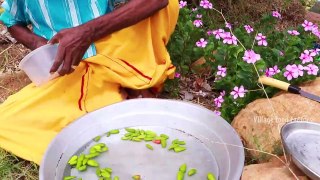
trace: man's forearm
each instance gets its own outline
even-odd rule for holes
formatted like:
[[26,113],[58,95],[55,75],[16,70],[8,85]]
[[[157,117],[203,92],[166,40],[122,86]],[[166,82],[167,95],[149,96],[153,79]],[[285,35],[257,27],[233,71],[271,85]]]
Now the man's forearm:
[[8,29],[8,30],[12,36],[13,37],[20,43],[32,50],[33,50],[41,46],[42,45],[46,44],[47,40],[45,38],[37,36],[37,35],[32,32],[31,31],[31,30],[24,26],[19,25],[15,25],[9,28]]
[[87,31],[91,31],[92,35],[92,41],[96,41],[114,32],[133,25],[146,18],[149,17],[161,9],[168,5],[168,0],[130,0],[127,4],[120,8],[112,12],[100,17],[88,22],[88,23],[81,25],[86,27]]

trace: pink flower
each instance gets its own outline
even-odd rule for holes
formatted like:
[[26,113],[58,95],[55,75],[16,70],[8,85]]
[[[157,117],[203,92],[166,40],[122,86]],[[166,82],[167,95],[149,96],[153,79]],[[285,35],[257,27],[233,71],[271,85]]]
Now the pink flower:
[[218,96],[220,97],[214,99],[215,106],[217,107],[221,107],[223,102],[224,102],[224,100],[222,96]]
[[295,30],[288,30],[287,32],[291,35],[296,36],[300,35],[301,34],[297,31]]
[[272,11],[272,16],[277,18],[280,19],[281,19],[281,14],[277,11]]
[[223,29],[220,29],[212,31],[212,33],[215,37],[217,39],[221,39],[223,36],[225,32]]
[[319,67],[313,64],[310,64],[306,66],[305,69],[306,70],[308,75],[315,75],[315,77],[318,73],[319,69]]
[[175,74],[175,78],[180,78],[181,76],[181,74],[177,72]]
[[282,56],[284,56],[284,53],[281,51],[279,51],[279,55]]
[[237,45],[237,38],[234,36],[229,32],[225,32],[222,36],[223,40],[223,43],[226,44],[233,45],[231,44],[236,45]]
[[200,2],[200,6],[204,8],[205,9],[212,9],[213,5],[212,4],[209,0],[201,0]]
[[208,30],[207,32],[207,36],[208,34],[209,36],[213,34],[213,30]]
[[196,8],[192,8],[192,12],[199,10]]
[[226,76],[227,68],[225,67],[221,67],[223,66],[218,65],[218,69],[217,74],[218,76],[225,77]]
[[201,19],[202,18],[202,14],[197,14],[196,17],[197,18]]
[[276,66],[267,69],[266,71],[266,75],[267,77],[271,77],[275,75],[276,74],[280,73],[280,70],[279,70],[277,65],[274,65]]
[[196,42],[196,46],[199,47],[205,48],[207,44],[207,41],[203,38],[200,39],[200,40]]
[[213,111],[216,115],[221,116],[221,112],[216,110],[214,111]]
[[245,25],[244,27],[248,34],[249,34],[255,30],[249,25]]
[[187,6],[187,1],[180,1],[179,3],[179,7],[181,8],[185,8],[183,7]]
[[255,39],[258,40],[258,45],[261,46],[267,46],[268,44],[266,40],[266,35],[265,37],[262,33],[258,33]]
[[305,31],[312,31],[314,28],[314,24],[313,23],[306,20],[303,21],[305,22],[301,25],[303,26]]
[[298,66],[295,64],[291,65],[287,65],[286,67],[286,71],[284,72],[284,76],[286,77],[288,81],[292,80],[294,78],[298,78],[299,76],[303,76],[303,72],[304,74],[303,70],[305,69],[302,65],[298,65]]
[[245,96],[245,94],[247,91],[247,89],[246,91],[242,85],[239,87],[235,86],[233,90],[230,94],[234,97],[232,98],[237,99],[238,97],[242,97],[241,98]]
[[313,56],[314,56],[317,54],[313,52],[311,54],[309,50],[305,50],[302,54],[301,52],[300,59],[302,60],[302,64],[308,63],[309,62],[313,62]]
[[257,61],[261,59],[261,57],[258,53],[257,55],[253,50],[246,50],[244,55],[243,60],[247,62],[247,63],[251,63],[253,64]]
[[231,29],[232,27],[232,25],[230,23],[226,22],[225,25],[225,27]]
[[311,56],[313,57],[319,54],[320,50],[320,49],[316,48],[317,49],[313,49],[309,50]]
[[220,92],[220,96],[224,97],[226,93],[227,92],[224,91]]
[[199,27],[203,25],[202,21],[197,19],[197,21],[196,19],[193,23],[194,26]]

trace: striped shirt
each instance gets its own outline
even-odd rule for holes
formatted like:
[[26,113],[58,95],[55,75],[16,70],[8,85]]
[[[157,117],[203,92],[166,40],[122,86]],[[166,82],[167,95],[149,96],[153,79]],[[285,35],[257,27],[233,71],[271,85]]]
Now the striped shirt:
[[[0,20],[8,27],[18,24],[27,25],[31,24],[33,29],[34,33],[45,38],[49,40],[58,32],[63,29],[74,27],[80,25],[100,16],[112,11],[114,7],[114,3],[124,0],[5,0],[1,6],[6,10],[0,16]],[[84,56],[86,58],[96,55],[96,49],[93,43],[89,48]]]

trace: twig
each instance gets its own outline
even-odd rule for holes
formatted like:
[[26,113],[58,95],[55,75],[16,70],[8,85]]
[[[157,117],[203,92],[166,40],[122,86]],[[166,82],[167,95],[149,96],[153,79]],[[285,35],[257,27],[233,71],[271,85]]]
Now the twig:
[[0,55],[1,55],[8,50],[14,45],[12,43],[11,45],[1,52],[0,51]]

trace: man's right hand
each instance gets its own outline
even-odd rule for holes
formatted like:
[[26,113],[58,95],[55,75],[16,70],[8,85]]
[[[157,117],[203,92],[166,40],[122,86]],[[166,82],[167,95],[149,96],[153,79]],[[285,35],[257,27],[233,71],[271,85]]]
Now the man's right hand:
[[48,42],[45,38],[38,36],[32,32],[31,31],[31,30],[24,26],[20,25],[15,25],[9,28],[8,29],[8,30],[13,38],[15,38],[17,41],[25,46],[30,49],[33,50],[39,47],[44,45]]

